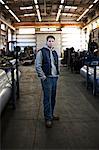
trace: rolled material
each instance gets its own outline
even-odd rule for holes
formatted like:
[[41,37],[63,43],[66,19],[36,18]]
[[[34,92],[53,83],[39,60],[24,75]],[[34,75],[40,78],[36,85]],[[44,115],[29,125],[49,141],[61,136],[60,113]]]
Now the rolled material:
[[10,99],[11,93],[11,87],[9,86],[5,88],[0,92],[0,115],[1,113],[9,99]]
[[[11,75],[11,71],[10,71],[6,74],[4,70],[0,69],[0,114],[1,116],[1,112],[2,112],[4,108],[11,96],[12,88],[12,82]],[[16,82],[16,68],[14,71],[14,78]],[[20,76],[20,70],[19,72],[19,78]]]

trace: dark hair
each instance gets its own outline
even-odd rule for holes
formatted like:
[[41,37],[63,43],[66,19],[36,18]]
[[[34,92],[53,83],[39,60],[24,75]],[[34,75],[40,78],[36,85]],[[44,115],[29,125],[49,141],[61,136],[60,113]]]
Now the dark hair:
[[47,36],[46,40],[48,41],[49,38],[51,38],[55,40],[55,37],[51,35],[50,35],[48,36]]

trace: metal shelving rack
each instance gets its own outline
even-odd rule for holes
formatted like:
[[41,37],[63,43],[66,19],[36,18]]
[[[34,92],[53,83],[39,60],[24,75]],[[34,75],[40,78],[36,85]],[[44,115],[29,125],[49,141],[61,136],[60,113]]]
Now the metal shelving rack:
[[94,68],[94,72],[93,85],[93,94],[95,97],[97,90],[97,85],[96,72],[96,67],[99,66],[99,61],[93,61],[91,62],[86,64],[87,66],[87,73],[86,84],[87,90],[89,86],[89,81],[90,83],[89,79],[90,81],[89,76],[89,67],[93,67]]

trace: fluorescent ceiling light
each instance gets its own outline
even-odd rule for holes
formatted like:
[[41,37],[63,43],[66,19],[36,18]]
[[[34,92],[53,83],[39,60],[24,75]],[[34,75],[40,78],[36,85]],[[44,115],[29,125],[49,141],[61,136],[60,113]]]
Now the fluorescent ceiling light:
[[59,9],[57,14],[56,21],[58,21],[61,11],[61,9]]
[[49,31],[56,31],[56,28],[49,28]]
[[40,31],[48,31],[48,28],[40,28]]
[[98,0],[96,0],[92,3],[94,3],[98,2]]
[[56,19],[56,21],[58,21],[60,14],[58,12]]
[[8,11],[9,7],[6,5],[5,6],[5,7]]
[[77,9],[77,6],[65,6],[65,8],[70,9]]
[[38,17],[38,18],[41,23],[41,18],[39,8],[40,7],[36,4],[38,3],[37,0],[34,0],[35,5]]
[[86,9],[83,14],[85,15],[89,10],[90,9]]
[[[78,22],[89,10],[89,9],[93,7],[93,4],[91,4],[88,9],[87,8],[84,12],[77,20]],[[96,0],[92,3],[95,3],[99,0]]]
[[18,19],[19,20],[15,19],[19,22],[21,21]]
[[35,16],[35,14],[33,13],[29,14],[24,14],[24,16]]
[[38,3],[37,0],[34,0],[34,3],[37,4]]
[[77,6],[71,6],[72,9],[77,9]]
[[59,9],[58,12],[59,15],[61,13],[61,9]]
[[13,10],[7,10],[15,17],[17,16],[11,11]]
[[37,13],[39,21],[41,21],[41,18],[39,9],[37,9]]
[[17,17],[12,11],[13,10],[8,10],[19,23],[20,21]]
[[64,0],[61,0],[61,4],[65,3],[64,2]]
[[19,28],[19,34],[34,34],[35,32],[35,28]]
[[89,9],[93,7],[93,4],[89,6]]
[[37,11],[38,16],[40,13],[38,8]]
[[38,17],[38,18],[41,23],[41,18],[39,8],[40,7],[36,4],[38,3],[37,0],[34,0],[35,5]]
[[34,9],[33,8],[32,6],[27,6],[29,7],[20,7],[20,10],[30,9]]
[[35,5],[36,9],[39,9],[39,6],[37,5]]
[[0,0],[0,3],[5,4],[2,0]]
[[60,4],[59,9],[63,9],[62,8],[63,5],[61,5]]
[[63,5],[60,5],[58,11],[56,19],[56,21],[58,21],[62,8]]
[[79,21],[89,10],[89,8],[84,11],[84,13],[76,20]]
[[[20,21],[16,15],[12,12],[12,9],[11,11],[7,5],[5,5],[5,7],[13,16],[19,23]],[[2,0],[0,0],[0,3],[5,4]]]
[[63,17],[64,16],[68,15],[67,16],[75,15],[72,13],[62,13]]
[[56,31],[56,28],[40,28],[40,31],[48,31],[46,32],[51,31]]

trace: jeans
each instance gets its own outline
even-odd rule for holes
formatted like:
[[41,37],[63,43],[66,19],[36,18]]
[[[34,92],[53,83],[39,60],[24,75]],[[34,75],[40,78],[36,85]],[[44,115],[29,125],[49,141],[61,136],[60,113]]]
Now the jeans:
[[58,77],[48,77],[43,81],[42,79],[41,81],[43,92],[43,100],[44,110],[44,114],[45,120],[52,120],[54,111],[55,103],[56,93],[57,83]]

